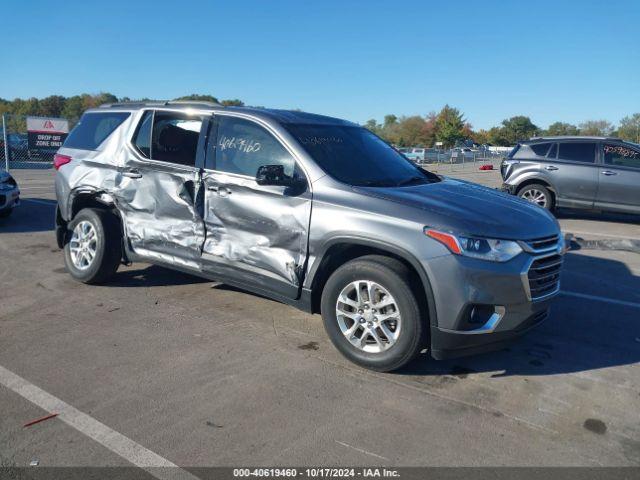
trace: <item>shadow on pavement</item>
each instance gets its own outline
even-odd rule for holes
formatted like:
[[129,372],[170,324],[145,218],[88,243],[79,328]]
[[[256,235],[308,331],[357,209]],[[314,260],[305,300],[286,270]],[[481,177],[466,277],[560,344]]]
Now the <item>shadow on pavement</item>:
[[581,275],[583,284],[579,289],[574,284],[571,291],[609,298],[624,303],[615,303],[561,294],[552,305],[549,318],[544,323],[521,338],[508,348],[497,352],[436,362],[427,354],[423,354],[398,373],[405,375],[427,376],[448,374],[458,376],[481,372],[498,372],[494,376],[524,375],[528,376],[547,375],[587,371],[640,363],[640,298],[637,294],[640,290],[640,277],[635,276],[623,262],[568,253],[564,268]]
[[55,210],[57,203],[55,200],[38,198],[28,198],[26,199],[21,199],[21,205],[15,208],[11,215],[6,218],[0,218],[0,234],[5,233],[27,233],[36,232],[53,231],[55,226]]
[[564,219],[587,220],[592,221],[613,222],[629,224],[640,224],[640,215],[632,214],[603,212],[584,210],[559,209],[553,213],[557,219]]
[[152,265],[141,265],[141,268],[124,270],[119,271],[107,282],[102,286],[113,287],[146,287],[187,285],[207,282],[211,283],[211,281],[203,278],[158,266]]

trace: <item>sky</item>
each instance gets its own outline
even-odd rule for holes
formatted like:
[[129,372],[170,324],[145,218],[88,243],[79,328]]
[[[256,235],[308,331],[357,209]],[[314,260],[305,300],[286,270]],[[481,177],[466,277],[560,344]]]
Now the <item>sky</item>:
[[290,0],[164,1],[46,1],[2,0],[2,59],[0,63],[0,97],[6,99],[87,93],[110,92],[119,97],[169,99],[193,93],[210,94],[222,99],[241,98],[246,104],[307,111],[339,117],[362,123],[371,118],[381,121],[386,114],[423,115],[449,104],[461,110],[474,128],[489,128],[514,115],[528,115],[541,129],[558,120],[576,124],[589,119],[604,119],[616,123],[623,117],[640,111],[640,0],[514,1],[503,0],[465,1]]

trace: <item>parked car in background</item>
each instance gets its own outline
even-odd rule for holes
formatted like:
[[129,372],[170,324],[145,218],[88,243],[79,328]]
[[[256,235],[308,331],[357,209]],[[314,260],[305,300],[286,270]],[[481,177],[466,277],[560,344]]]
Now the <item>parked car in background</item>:
[[598,137],[541,137],[518,143],[501,165],[501,174],[504,181],[503,190],[550,210],[556,207],[564,207],[634,213],[640,213],[640,145],[614,138]]
[[495,190],[436,175],[418,167],[367,129],[343,120],[295,111],[230,107],[198,103],[165,102],[108,105],[85,113],[56,156],[56,237],[71,277],[85,283],[107,282],[122,262],[144,261],[218,280],[322,315],[327,334],[338,350],[353,362],[381,372],[400,368],[426,347],[434,358],[454,357],[498,349],[545,320],[551,300],[558,294],[564,242],[557,221],[545,210]]
[[[7,141],[9,149],[10,160],[27,158],[28,154],[28,142],[26,134],[11,133],[7,133]],[[4,135],[0,129],[0,150],[3,160],[5,151],[4,142]]]
[[7,171],[0,171],[0,218],[8,217],[12,212],[15,207],[19,205],[19,198],[20,192],[16,181]]
[[458,159],[473,160],[477,154],[471,148],[465,147],[458,147],[460,148],[455,148],[450,151],[451,157],[454,159]]

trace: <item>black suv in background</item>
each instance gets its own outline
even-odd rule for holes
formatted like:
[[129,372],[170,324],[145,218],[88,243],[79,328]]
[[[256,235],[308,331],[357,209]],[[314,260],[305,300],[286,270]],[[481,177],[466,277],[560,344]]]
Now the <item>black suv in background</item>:
[[597,137],[539,137],[518,144],[501,164],[501,174],[504,181],[503,190],[530,201],[548,209],[559,207],[602,210],[632,213],[640,213],[640,145],[615,138]]

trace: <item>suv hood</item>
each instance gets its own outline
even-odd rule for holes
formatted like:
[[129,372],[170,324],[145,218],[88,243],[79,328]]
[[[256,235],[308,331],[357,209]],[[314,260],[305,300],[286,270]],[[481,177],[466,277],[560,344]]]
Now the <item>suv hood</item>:
[[425,217],[425,226],[485,237],[518,240],[526,240],[558,234],[560,228],[554,217],[547,211],[537,206],[513,196],[492,189],[468,182],[445,177],[441,182],[396,188],[356,187],[357,192],[429,212]]

